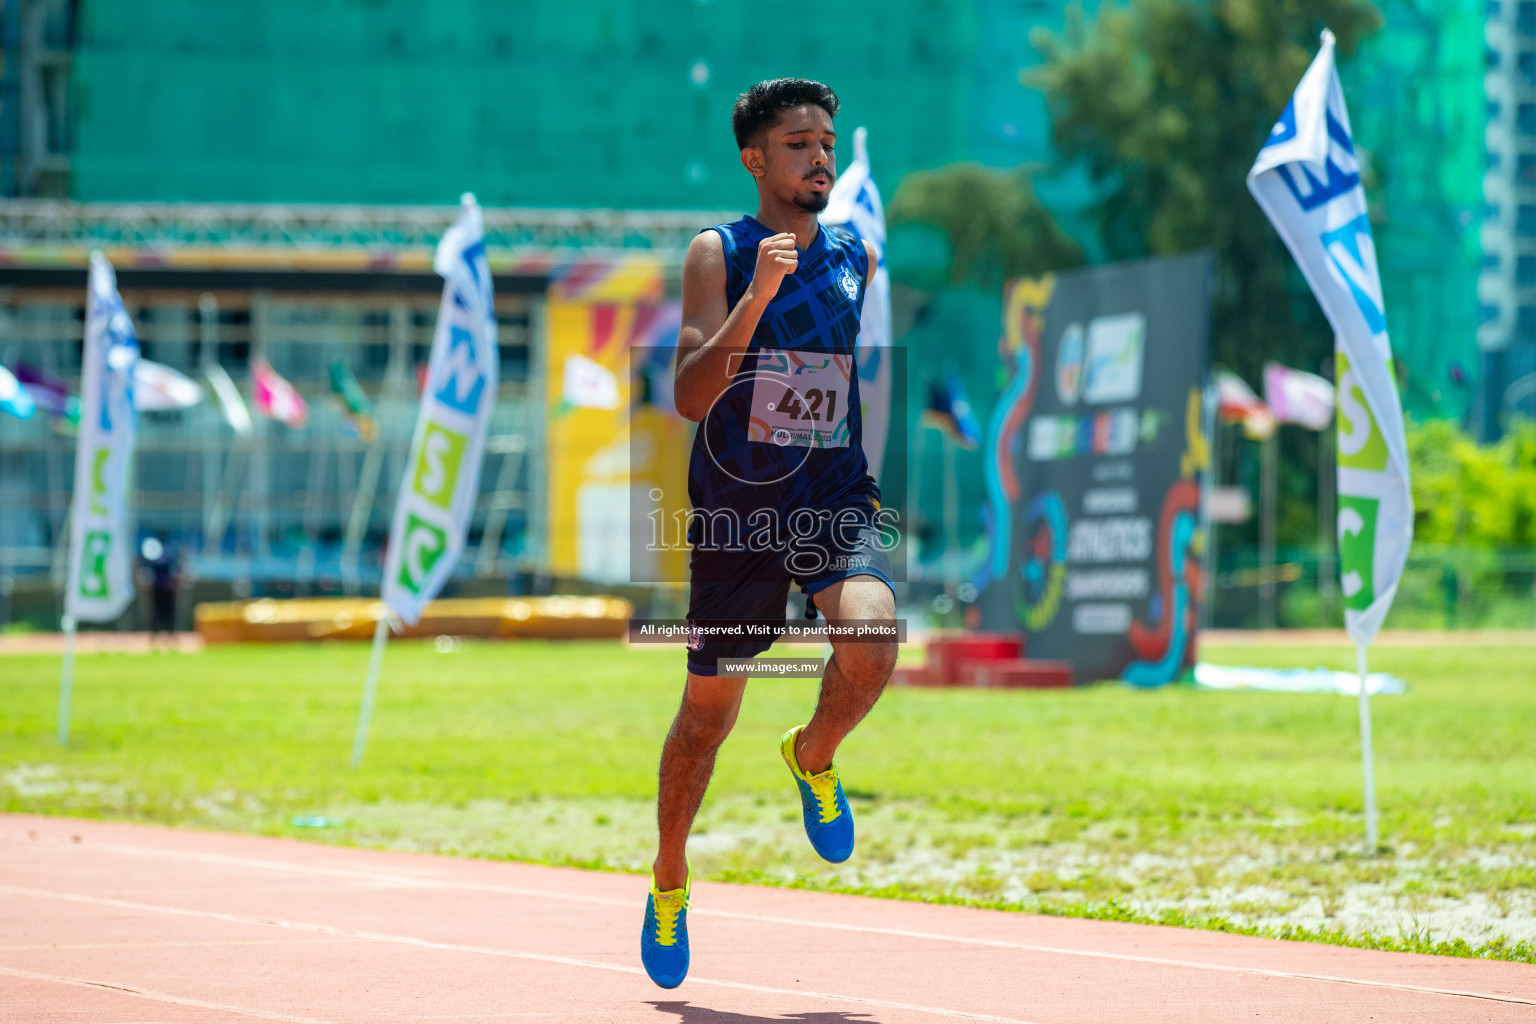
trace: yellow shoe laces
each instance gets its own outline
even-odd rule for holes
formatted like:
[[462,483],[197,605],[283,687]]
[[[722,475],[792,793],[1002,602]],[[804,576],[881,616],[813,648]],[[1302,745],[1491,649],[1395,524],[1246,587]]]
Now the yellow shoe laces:
[[838,777],[834,767],[814,776],[808,775],[804,777],[818,803],[820,823],[826,824],[836,820],[840,813],[837,803],[836,794]]
[[651,893],[656,921],[656,941],[658,945],[667,946],[674,945],[676,940],[676,926],[680,913],[689,907],[686,890],[681,889],[662,892],[652,889]]

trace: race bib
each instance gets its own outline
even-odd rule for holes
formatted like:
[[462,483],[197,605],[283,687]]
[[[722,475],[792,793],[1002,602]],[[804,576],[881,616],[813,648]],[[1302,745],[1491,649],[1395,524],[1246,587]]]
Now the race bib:
[[823,448],[848,447],[850,440],[848,413],[852,356],[764,349],[759,354],[755,375],[748,437],[750,441],[788,446]]

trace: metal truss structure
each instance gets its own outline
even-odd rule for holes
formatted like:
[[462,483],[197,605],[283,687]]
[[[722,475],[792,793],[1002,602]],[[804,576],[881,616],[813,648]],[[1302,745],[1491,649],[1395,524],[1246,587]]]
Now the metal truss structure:
[[[35,199],[0,200],[0,247],[11,250],[121,248],[160,250],[180,249],[392,252],[404,249],[431,249],[458,213],[458,206],[376,206],[303,204],[89,203]],[[553,251],[650,251],[668,264],[679,264],[691,238],[704,227],[736,218],[738,213],[721,211],[484,208],[487,248]]]

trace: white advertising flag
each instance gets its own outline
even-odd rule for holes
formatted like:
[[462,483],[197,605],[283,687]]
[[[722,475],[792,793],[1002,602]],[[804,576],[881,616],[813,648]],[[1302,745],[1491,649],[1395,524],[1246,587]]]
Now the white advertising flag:
[[203,387],[175,369],[140,358],[135,375],[135,408],[139,411],[165,411],[189,408],[199,404],[204,398]]
[[419,621],[423,608],[448,580],[462,552],[477,499],[483,451],[497,392],[499,362],[491,276],[484,249],[482,213],[473,196],[465,194],[460,215],[437,246],[434,268],[445,280],[427,378],[391,530],[381,595],[388,608],[410,625]]
[[1350,123],[1334,61],[1334,39],[1325,31],[1322,46],[1249,173],[1247,185],[1293,255],[1336,333],[1338,424],[1338,536],[1346,629],[1361,649],[1372,643],[1393,601],[1412,540],[1413,508],[1402,411],[1392,370],[1392,359],[1375,249]]
[[866,285],[856,352],[861,404],[863,446],[872,476],[879,480],[889,427],[892,382],[890,284],[884,252],[886,233],[882,202],[871,173],[866,146],[866,131],[862,126],[855,131],[853,160],[837,177],[820,220],[823,224],[848,228],[873,246],[879,259]]
[[101,253],[93,253],[90,264],[72,514],[72,527],[65,613],[75,620],[103,622],[117,618],[134,598],[132,571],[133,544],[128,521],[128,504],[136,429],[134,382],[139,350],[135,330],[119,296],[112,267]]

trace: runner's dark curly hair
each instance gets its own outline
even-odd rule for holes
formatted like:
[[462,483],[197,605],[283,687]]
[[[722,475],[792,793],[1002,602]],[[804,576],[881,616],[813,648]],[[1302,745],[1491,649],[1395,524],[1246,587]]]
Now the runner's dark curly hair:
[[804,104],[813,103],[820,106],[831,116],[835,117],[839,108],[839,101],[831,88],[820,82],[796,78],[780,78],[757,83],[737,98],[732,113],[732,126],[739,148],[745,149],[752,145],[760,132],[774,124],[781,112]]

